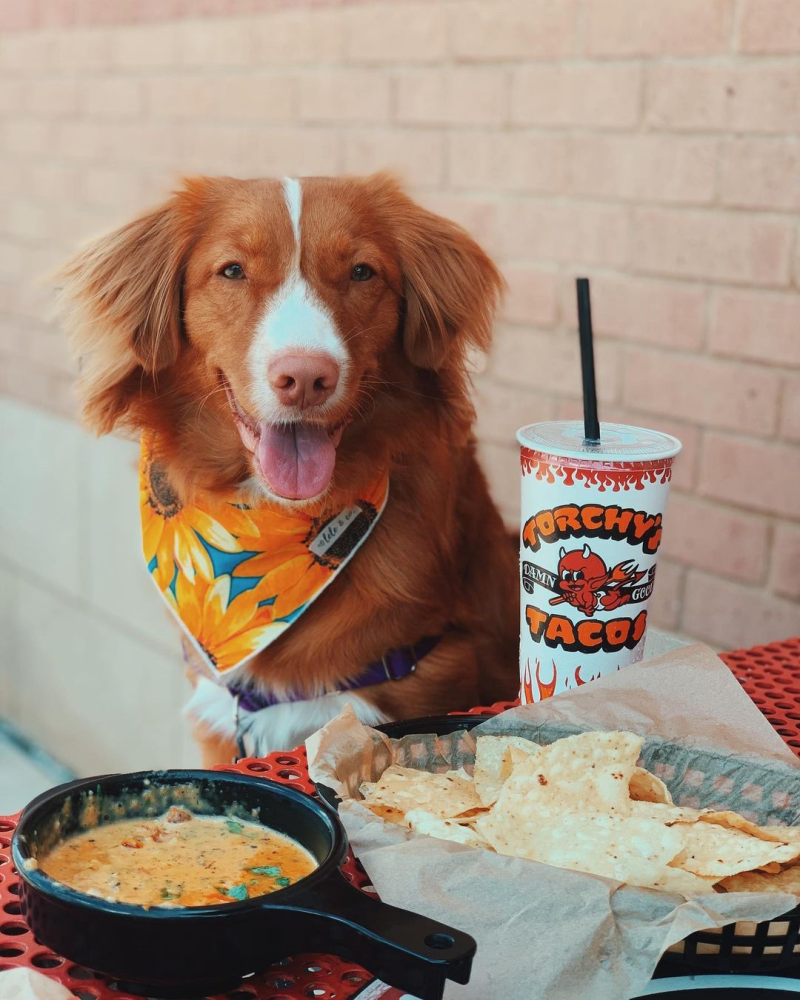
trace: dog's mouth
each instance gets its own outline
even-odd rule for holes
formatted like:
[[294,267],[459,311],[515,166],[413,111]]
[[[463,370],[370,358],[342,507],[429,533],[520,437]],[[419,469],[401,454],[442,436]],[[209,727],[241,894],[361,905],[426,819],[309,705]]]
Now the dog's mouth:
[[220,375],[236,425],[245,448],[253,455],[254,468],[272,493],[286,500],[310,500],[324,493],[330,484],[336,461],[336,450],[349,419],[342,420],[333,426],[302,422],[276,424],[266,421],[256,421],[245,412],[238,403],[227,379]]

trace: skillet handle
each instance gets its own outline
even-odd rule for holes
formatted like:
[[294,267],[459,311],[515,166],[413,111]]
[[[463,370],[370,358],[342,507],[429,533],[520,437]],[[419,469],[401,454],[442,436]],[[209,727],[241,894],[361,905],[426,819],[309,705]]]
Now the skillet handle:
[[273,904],[268,908],[303,914],[303,927],[308,950],[329,951],[355,961],[396,988],[407,991],[421,1000],[441,1000],[446,979],[465,985],[468,981],[477,944],[471,936],[421,915],[386,904],[354,887],[338,871],[307,889],[301,889],[283,906]]

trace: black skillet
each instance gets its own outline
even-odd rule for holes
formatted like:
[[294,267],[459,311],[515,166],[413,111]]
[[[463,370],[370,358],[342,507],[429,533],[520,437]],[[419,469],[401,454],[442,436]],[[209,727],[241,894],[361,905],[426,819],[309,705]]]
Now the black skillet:
[[[179,770],[104,776],[62,785],[35,798],[24,810],[12,842],[12,859],[21,877],[21,910],[36,939],[76,963],[120,981],[127,990],[151,997],[205,996],[231,989],[244,976],[261,971],[284,956],[305,952],[329,952],[353,960],[391,985],[427,1000],[440,1000],[446,979],[467,983],[476,944],[470,936],[422,916],[384,904],[351,886],[338,871],[347,854],[347,838],[335,812],[314,798],[283,785],[234,773]],[[197,791],[201,804],[194,803],[194,812],[251,818],[294,839],[314,855],[319,868],[296,883],[264,896],[237,902],[198,907],[149,909],[97,899],[61,885],[29,864],[38,851],[83,828],[80,817],[87,803],[99,802],[99,822],[158,815],[173,802],[186,805],[185,788]]]

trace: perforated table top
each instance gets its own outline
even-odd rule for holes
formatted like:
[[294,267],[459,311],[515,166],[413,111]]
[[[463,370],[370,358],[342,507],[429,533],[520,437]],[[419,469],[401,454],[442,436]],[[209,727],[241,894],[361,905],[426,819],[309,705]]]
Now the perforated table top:
[[[63,984],[81,1000],[135,1000],[132,995],[119,990],[112,982],[51,953],[35,941],[20,915],[19,880],[10,860],[10,841],[18,816],[0,817],[0,971],[20,966],[36,969]],[[261,975],[243,981],[237,989],[218,1000],[346,1000],[363,992],[364,1000],[396,1000],[403,994],[377,984],[366,970],[330,955],[306,954],[283,960]],[[791,748],[800,756],[800,637],[721,655],[744,688]],[[308,774],[304,748],[276,753],[260,759],[247,759],[217,769],[244,773],[287,784],[312,795],[314,790]],[[343,868],[343,875],[362,889],[369,883],[363,868],[351,857]],[[497,713],[517,703],[507,702],[472,710],[476,713]]]
[[785,641],[722,654],[721,658],[726,662],[751,698],[795,753],[800,757],[800,636]]

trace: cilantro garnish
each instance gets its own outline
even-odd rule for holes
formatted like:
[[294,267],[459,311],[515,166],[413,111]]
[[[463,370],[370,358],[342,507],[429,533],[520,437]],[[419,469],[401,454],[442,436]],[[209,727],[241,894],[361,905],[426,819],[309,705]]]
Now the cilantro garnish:
[[280,876],[281,868],[277,866],[258,866],[247,869],[247,870],[256,875],[266,875],[272,877]]
[[236,834],[239,834],[251,839],[257,838],[259,835],[258,831],[246,830],[242,823],[234,819],[226,818],[225,820],[225,824],[229,832]]

